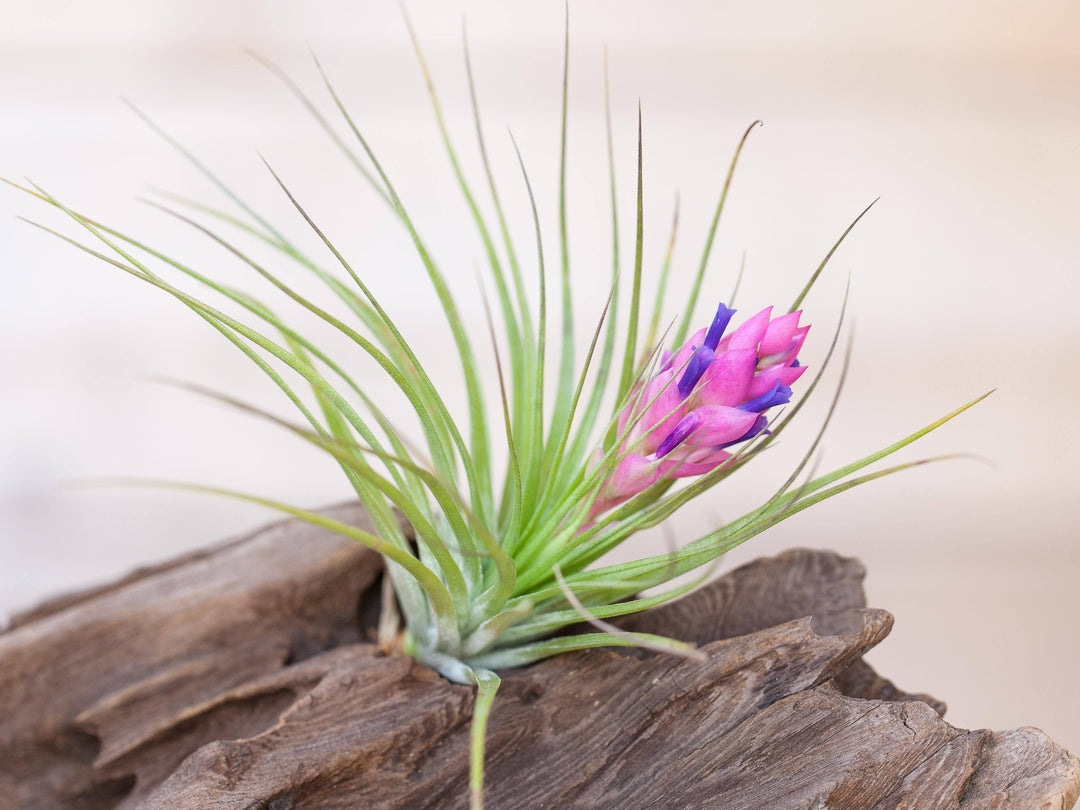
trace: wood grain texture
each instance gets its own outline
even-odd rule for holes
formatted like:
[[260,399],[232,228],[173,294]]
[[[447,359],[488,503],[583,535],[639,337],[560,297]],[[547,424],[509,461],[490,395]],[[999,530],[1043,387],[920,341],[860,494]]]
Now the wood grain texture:
[[[451,684],[409,658],[382,656],[367,637],[381,567],[378,558],[353,543],[297,522],[286,522],[23,614],[0,639],[0,808],[100,810],[362,808],[465,808],[471,688]],[[704,664],[634,651],[601,650],[563,656],[505,675],[488,731],[487,804],[489,808],[1009,808],[1070,808],[1080,792],[1080,762],[1035,729],[994,732],[957,730],[942,719],[944,705],[925,696],[906,694],[872,671],[861,656],[888,635],[893,617],[864,603],[862,565],[829,552],[798,550],[750,563],[676,604],[623,620],[624,627],[693,640],[707,653]],[[337,518],[364,526],[366,519],[358,506],[333,509]]]

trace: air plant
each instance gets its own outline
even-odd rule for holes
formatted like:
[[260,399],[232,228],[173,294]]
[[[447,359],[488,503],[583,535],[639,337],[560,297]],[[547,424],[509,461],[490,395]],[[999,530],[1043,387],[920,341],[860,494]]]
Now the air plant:
[[[514,243],[489,162],[466,44],[465,63],[479,149],[495,221],[487,221],[458,162],[423,55],[409,26],[443,143],[482,245],[502,333],[488,312],[501,405],[494,429],[485,411],[482,369],[451,289],[393,183],[316,58],[314,63],[350,137],[342,137],[306,93],[268,62],[406,229],[444,313],[457,350],[469,408],[464,425],[453,415],[416,352],[366,281],[268,163],[267,170],[321,244],[318,254],[304,251],[155,124],[145,119],[229,197],[238,211],[228,212],[176,197],[168,199],[202,215],[202,222],[161,202],[153,203],[211,239],[296,304],[348,338],[355,350],[373,359],[405,397],[422,430],[424,447],[418,449],[348,373],[346,359],[331,356],[260,300],[73,209],[36,184],[13,185],[62,211],[90,236],[90,244],[46,230],[178,300],[226,338],[264,372],[303,417],[295,424],[223,395],[204,392],[279,424],[334,459],[371,517],[371,532],[286,503],[209,486],[168,484],[259,503],[351,538],[381,554],[393,593],[380,624],[380,643],[402,650],[454,682],[476,685],[470,776],[472,806],[481,807],[485,731],[500,672],[569,651],[612,646],[639,646],[692,658],[701,654],[679,640],[620,630],[606,621],[682,597],[705,579],[670,584],[686,573],[705,570],[727,551],[823,499],[924,461],[854,475],[954,418],[978,399],[874,453],[826,474],[804,476],[826,426],[780,486],[752,511],[682,546],[641,559],[597,566],[599,560],[638,532],[655,526],[759,455],[777,439],[817,387],[837,347],[843,312],[821,364],[807,384],[799,355],[811,327],[800,324],[802,300],[855,222],[844,231],[785,314],[766,308],[732,328],[736,311],[722,302],[705,328],[687,336],[738,157],[756,121],[744,133],[731,162],[687,301],[668,331],[659,330],[672,255],[668,249],[647,324],[644,316],[641,112],[638,117],[636,245],[628,282],[621,277],[610,103],[606,111],[613,231],[611,289],[582,360],[577,360],[566,217],[567,51],[564,55],[558,216],[561,310],[557,367],[549,367],[548,273],[540,217],[523,161],[520,165],[537,242],[527,259]],[[277,251],[280,269],[259,263],[205,221],[239,230]],[[310,272],[348,313],[345,320],[291,286],[288,271]],[[176,286],[167,276],[187,277],[209,293],[204,297]],[[500,475],[491,464],[500,444],[510,458]],[[244,313],[236,317],[210,303],[212,293]],[[529,304],[527,275],[540,287],[536,312]],[[597,632],[563,634],[585,618]],[[625,313],[620,288],[628,283],[630,299]]]

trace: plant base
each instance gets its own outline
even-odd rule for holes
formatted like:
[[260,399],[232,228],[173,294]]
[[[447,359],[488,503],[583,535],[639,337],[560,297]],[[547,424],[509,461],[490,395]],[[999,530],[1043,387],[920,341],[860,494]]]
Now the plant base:
[[[17,617],[0,642],[0,806],[16,808],[135,809],[449,808],[467,806],[469,721],[474,689],[451,684],[406,657],[384,657],[375,643],[380,570],[379,558],[353,543],[291,520],[88,592],[64,597]],[[635,651],[594,651],[563,656],[506,674],[492,714],[487,743],[486,796],[488,808],[896,808],[1070,808],[1080,793],[1080,762],[1037,730],[964,731],[940,719],[945,706],[929,697],[903,694],[860,659],[890,632],[892,616],[864,606],[862,565],[831,553],[798,550],[746,565],[682,602],[624,621],[624,627],[696,641],[709,656],[705,664]],[[364,513],[352,505],[331,509],[338,518],[363,526]]]

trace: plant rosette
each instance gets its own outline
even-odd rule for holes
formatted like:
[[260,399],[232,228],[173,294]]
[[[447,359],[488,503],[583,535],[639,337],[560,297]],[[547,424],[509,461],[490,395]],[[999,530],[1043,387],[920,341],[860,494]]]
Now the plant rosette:
[[[296,244],[157,125],[145,120],[234,202],[233,212],[172,196],[154,204],[215,242],[296,305],[329,325],[377,363],[409,403],[423,438],[419,448],[349,374],[347,358],[331,356],[259,299],[79,211],[35,184],[10,184],[65,213],[82,231],[85,242],[46,227],[49,232],[180,301],[250,359],[295,407],[303,421],[292,423],[219,393],[188,387],[275,422],[334,459],[372,519],[370,532],[286,503],[202,484],[136,482],[220,494],[271,507],[348,537],[382,554],[393,593],[380,621],[380,643],[399,648],[455,682],[475,685],[470,782],[472,806],[482,807],[484,736],[501,671],[577,649],[636,646],[693,658],[700,654],[680,640],[622,631],[606,621],[676,600],[701,584],[722,554],[817,502],[928,459],[861,472],[957,416],[981,397],[875,452],[821,476],[810,465],[829,419],[824,420],[801,460],[757,508],[681,547],[631,562],[597,564],[637,532],[656,526],[769,448],[814,393],[838,346],[843,314],[813,375],[799,359],[811,327],[803,322],[802,301],[858,218],[844,231],[786,312],[768,306],[740,320],[730,297],[698,331],[689,334],[715,235],[740,154],[756,121],[738,141],[687,297],[669,328],[661,329],[676,229],[652,290],[650,313],[643,304],[643,154],[639,111],[635,245],[631,273],[621,273],[610,106],[606,115],[613,229],[610,293],[579,361],[568,246],[566,163],[568,48],[564,62],[558,195],[559,297],[558,344],[549,343],[548,278],[540,216],[523,161],[520,179],[528,195],[535,248],[519,254],[489,163],[467,46],[466,74],[493,222],[485,218],[459,163],[420,46],[412,35],[443,143],[481,243],[496,307],[487,317],[502,410],[493,421],[485,410],[482,368],[448,283],[393,183],[317,59],[315,65],[346,132],[343,136],[302,89],[269,62],[406,230],[453,334],[468,404],[465,419],[453,414],[409,341],[354,266],[268,163],[266,167],[316,238],[317,253]],[[278,270],[258,261],[217,230],[217,225],[257,239],[273,250],[283,266]],[[292,288],[286,274],[297,268],[316,277],[334,304],[322,304]],[[509,458],[503,470],[492,469],[496,447]],[[585,619],[596,632],[565,634]],[[191,281],[202,293],[187,291],[169,278]],[[397,511],[411,524],[415,541],[405,535]],[[346,308],[345,321],[331,312],[331,305]],[[538,307],[530,305],[530,285],[536,287]]]

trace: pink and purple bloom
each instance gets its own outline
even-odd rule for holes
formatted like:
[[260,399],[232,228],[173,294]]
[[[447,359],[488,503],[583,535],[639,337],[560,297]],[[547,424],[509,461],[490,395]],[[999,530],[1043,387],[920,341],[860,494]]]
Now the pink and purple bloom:
[[796,360],[810,327],[799,325],[801,310],[773,318],[771,307],[758,312],[727,336],[723,336],[735,312],[721,303],[710,326],[697,332],[674,354],[665,351],[657,374],[631,394],[631,402],[620,415],[617,435],[619,462],[602,487],[590,511],[590,519],[636,495],[663,478],[691,477],[708,473],[733,457],[729,448],[767,431],[767,409],[790,402],[792,384],[807,370]]

